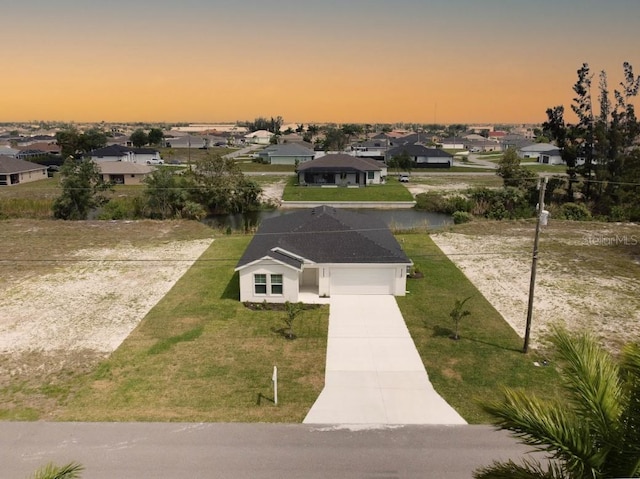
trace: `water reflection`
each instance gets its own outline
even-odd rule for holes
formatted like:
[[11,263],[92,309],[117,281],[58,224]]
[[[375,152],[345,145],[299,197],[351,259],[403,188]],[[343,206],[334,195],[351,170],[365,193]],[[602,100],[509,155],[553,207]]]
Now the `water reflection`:
[[[450,215],[420,211],[409,209],[370,209],[360,208],[348,210],[369,215],[373,215],[383,220],[391,229],[402,229],[425,228],[436,229],[453,223]],[[254,230],[262,220],[296,211],[292,209],[278,210],[261,211],[230,215],[213,215],[203,219],[204,223],[217,229],[246,230]]]

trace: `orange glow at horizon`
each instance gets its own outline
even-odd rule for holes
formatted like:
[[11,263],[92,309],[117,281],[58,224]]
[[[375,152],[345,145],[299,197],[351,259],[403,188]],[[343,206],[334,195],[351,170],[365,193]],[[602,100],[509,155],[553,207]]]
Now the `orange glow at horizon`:
[[[577,70],[584,60],[590,63],[594,75],[593,95],[597,98],[597,72],[607,70],[611,93],[622,79],[622,61],[628,61],[640,68],[638,28],[629,28],[640,15],[640,4],[583,7],[575,0],[566,1],[576,8],[557,7],[552,17],[544,16],[544,4],[522,4],[517,8],[492,0],[479,4],[468,0],[434,1],[428,5],[416,0],[399,0],[392,8],[386,2],[357,0],[341,6],[339,16],[327,5],[303,1],[275,0],[283,9],[258,10],[260,2],[240,0],[227,8],[227,18],[213,22],[214,4],[196,0],[186,0],[183,11],[162,2],[154,5],[145,0],[130,0],[132,13],[122,19],[109,8],[85,6],[77,0],[63,0],[49,11],[58,22],[32,17],[29,36],[18,27],[41,0],[24,0],[26,6],[11,7],[0,41],[12,55],[5,56],[10,66],[0,78],[0,122],[39,120],[133,122],[231,122],[265,116],[282,116],[287,122],[430,123],[538,123],[546,120],[545,109],[563,103],[568,119]],[[591,36],[578,35],[577,24],[593,29]],[[74,28],[60,28],[63,22],[73,22]],[[455,21],[440,21],[452,15]]]

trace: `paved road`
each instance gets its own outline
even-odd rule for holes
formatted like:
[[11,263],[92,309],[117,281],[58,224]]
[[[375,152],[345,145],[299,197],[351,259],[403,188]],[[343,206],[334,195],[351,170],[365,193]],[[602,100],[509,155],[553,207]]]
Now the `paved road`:
[[76,460],[86,467],[83,479],[163,479],[186,478],[190,479],[231,478],[237,479],[326,478],[354,479],[359,478],[390,479],[394,478],[469,479],[475,468],[489,464],[495,459],[519,458],[526,450],[502,432],[496,432],[486,426],[408,426],[383,429],[354,430],[302,425],[135,423],[26,423],[0,422],[0,448],[1,478],[28,478],[36,468],[50,461],[60,464]]

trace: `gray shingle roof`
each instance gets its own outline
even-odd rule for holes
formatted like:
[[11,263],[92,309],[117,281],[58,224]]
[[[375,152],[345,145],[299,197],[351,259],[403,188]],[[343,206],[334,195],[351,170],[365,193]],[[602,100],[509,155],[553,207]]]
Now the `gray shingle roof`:
[[374,160],[343,154],[330,154],[304,163],[298,166],[298,171],[325,171],[329,170],[334,171],[381,171],[382,169]]
[[[385,223],[372,216],[326,206],[321,206],[316,208],[298,211],[264,220],[237,265],[237,269],[266,256],[275,257],[272,250],[279,248],[316,263],[340,263],[407,264],[411,263]],[[302,261],[281,254],[276,258],[298,268]]]

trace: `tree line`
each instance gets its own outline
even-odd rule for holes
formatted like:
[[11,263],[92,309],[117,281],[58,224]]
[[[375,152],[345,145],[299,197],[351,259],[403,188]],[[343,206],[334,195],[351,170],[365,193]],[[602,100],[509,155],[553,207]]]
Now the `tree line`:
[[102,217],[112,219],[135,218],[170,219],[178,218],[199,219],[211,214],[240,213],[259,209],[262,190],[258,183],[244,176],[235,160],[208,153],[204,158],[194,164],[190,169],[177,173],[172,168],[160,167],[145,178],[145,188],[142,195],[134,197],[131,204],[112,199],[108,193],[113,190],[114,185],[104,181],[98,165],[90,159],[67,158],[60,171],[62,193],[54,200],[53,213],[55,218],[69,220],[85,220],[98,209],[103,210]]

